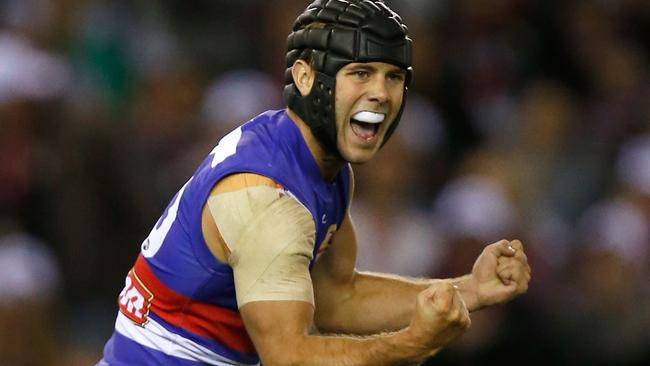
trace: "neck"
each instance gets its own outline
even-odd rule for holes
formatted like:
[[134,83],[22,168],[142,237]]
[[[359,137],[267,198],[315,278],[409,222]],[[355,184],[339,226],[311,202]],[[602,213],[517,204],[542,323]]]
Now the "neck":
[[307,145],[319,168],[322,177],[327,181],[333,180],[346,162],[339,157],[333,156],[325,151],[315,137],[307,124],[297,115],[291,109],[287,108],[288,115],[291,119],[298,127]]

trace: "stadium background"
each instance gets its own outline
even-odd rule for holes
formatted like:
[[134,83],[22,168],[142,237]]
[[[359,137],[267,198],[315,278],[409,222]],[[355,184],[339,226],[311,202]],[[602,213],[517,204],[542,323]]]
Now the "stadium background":
[[[473,329],[431,365],[543,364],[572,365],[648,365],[650,357],[650,2],[643,0],[455,0],[388,1],[405,18],[415,42],[415,80],[399,131],[374,162],[356,168],[358,189],[353,209],[362,243],[359,268],[423,276],[454,276],[468,272],[482,245],[504,238],[521,238],[526,246],[534,274],[528,294],[512,303],[473,315]],[[282,108],[281,91],[284,66],[284,42],[293,20],[308,2],[292,0],[199,0],[188,2],[165,0],[0,0],[0,365],[88,365],[97,360],[113,325],[116,298],[142,241],[172,195],[192,173],[194,166],[226,131],[267,108]]]

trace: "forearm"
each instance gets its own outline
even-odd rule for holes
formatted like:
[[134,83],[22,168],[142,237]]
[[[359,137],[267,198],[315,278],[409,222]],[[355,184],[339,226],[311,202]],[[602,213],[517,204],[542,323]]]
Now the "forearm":
[[449,334],[456,334],[458,329],[453,317],[454,311],[447,311],[445,305],[453,302],[447,294],[441,292],[437,298],[426,298],[421,296],[414,300],[420,310],[408,327],[393,333],[386,333],[362,337],[334,335],[315,335],[308,332],[313,316],[313,307],[307,303],[298,301],[263,301],[247,303],[239,309],[248,332],[264,365],[268,366],[303,365],[317,366],[324,365],[346,365],[406,365],[419,363],[432,356],[443,346],[450,342]]
[[336,366],[341,365],[350,366],[373,365],[371,366],[410,365],[419,364],[437,353],[439,349],[430,349],[413,339],[408,328],[395,332],[363,337],[339,336],[319,336],[313,335],[301,337],[301,339],[297,340],[292,348],[296,352],[283,352],[284,355],[270,354],[268,358],[261,361],[266,365],[287,365]]
[[[429,286],[434,280],[409,278],[395,275],[365,272],[357,272],[350,283],[337,289],[316,289],[316,323],[321,330],[327,332],[338,332],[354,334],[371,334],[402,329],[408,325],[415,309],[415,299],[417,294]],[[328,294],[338,294],[335,298]]]
[[[408,325],[415,308],[414,300],[418,293],[437,281],[447,281],[440,279],[419,279],[389,274],[365,272],[357,272],[346,291],[337,292],[342,295],[334,299],[328,297],[319,302],[316,311],[316,322],[321,330],[354,334],[370,334],[401,329]],[[449,279],[458,289],[462,298],[470,312],[475,311],[481,308],[476,295],[476,286],[470,274],[460,277]]]

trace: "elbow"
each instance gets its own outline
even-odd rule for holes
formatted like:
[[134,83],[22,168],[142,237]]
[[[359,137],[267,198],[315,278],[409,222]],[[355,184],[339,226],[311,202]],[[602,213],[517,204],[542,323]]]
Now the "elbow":
[[261,364],[265,366],[296,366],[305,365],[304,360],[300,360],[292,354],[295,351],[289,350],[284,350],[286,351],[274,352],[271,354],[264,355],[260,355],[261,360]]
[[310,354],[300,342],[295,342],[285,339],[278,342],[272,346],[259,353],[262,365],[267,366],[303,366],[311,363],[309,361],[305,356]]

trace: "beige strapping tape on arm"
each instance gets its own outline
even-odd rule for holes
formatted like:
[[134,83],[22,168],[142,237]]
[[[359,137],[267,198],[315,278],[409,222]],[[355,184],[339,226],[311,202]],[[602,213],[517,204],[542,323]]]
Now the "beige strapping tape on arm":
[[208,200],[209,209],[222,236],[231,253],[228,261],[234,272],[237,301],[239,308],[247,302],[269,300],[295,300],[313,303],[313,290],[308,264],[312,260],[315,237],[315,225],[309,211],[293,198],[287,195],[281,195],[279,189],[266,186],[255,186],[211,196]]

